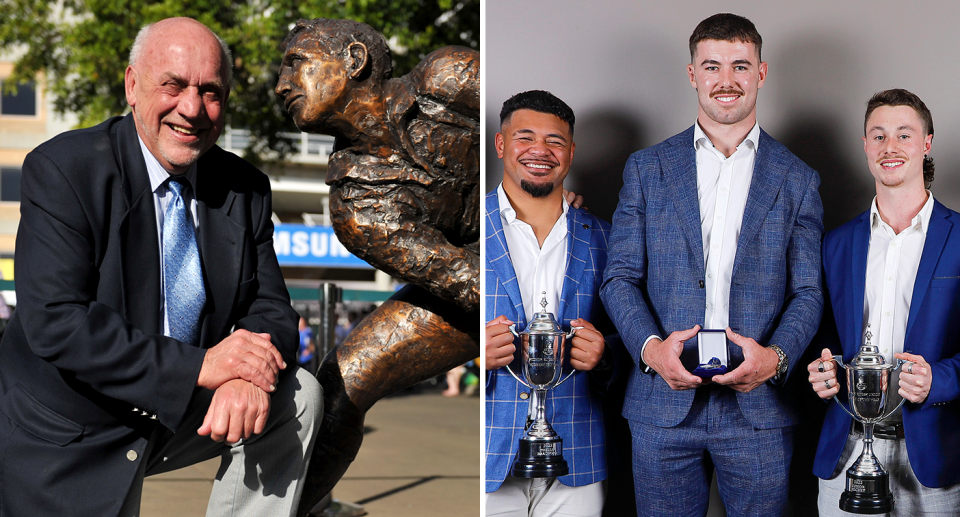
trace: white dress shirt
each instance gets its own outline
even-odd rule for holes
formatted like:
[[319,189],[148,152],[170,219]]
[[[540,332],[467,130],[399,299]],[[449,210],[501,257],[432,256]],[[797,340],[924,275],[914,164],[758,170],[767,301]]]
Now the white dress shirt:
[[875,197],[871,206],[871,230],[865,281],[864,312],[863,325],[870,324],[873,344],[877,346],[888,362],[894,361],[893,354],[903,352],[906,326],[911,304],[912,294],[933,207],[933,196],[928,192],[927,201],[911,221],[911,225],[898,234],[881,219]]
[[744,140],[729,158],[717,150],[697,123],[694,130],[694,145],[697,163],[697,184],[705,267],[705,291],[706,297],[704,329],[725,329],[729,324],[729,298],[733,267],[748,193],[751,184],[759,135],[759,125],[755,124]]
[[[729,324],[729,298],[733,267],[748,193],[751,184],[760,132],[757,122],[731,156],[727,157],[714,146],[697,122],[694,128],[693,146],[696,154],[697,178],[697,190],[701,222],[702,244],[705,268],[705,312],[704,329],[725,329]],[[650,339],[661,336],[648,336],[643,346],[645,348]]]
[[[145,145],[138,135],[138,139],[144,158],[153,195],[157,225],[158,244],[160,249],[161,283],[161,309],[163,316],[163,335],[169,335],[169,327],[164,296],[165,290],[163,275],[163,244],[162,231],[165,213],[167,207],[174,197],[168,188],[165,182],[172,175],[166,171]],[[195,230],[199,233],[195,192],[197,169],[195,162],[183,176],[190,185],[190,189],[181,192],[188,205]]]
[[568,204],[566,200],[562,199],[562,213],[541,246],[531,225],[517,218],[517,214],[506,194],[501,183],[497,190],[501,220],[510,257],[516,275],[527,322],[532,321],[534,314],[542,310],[541,303],[545,291],[547,303],[546,311],[551,313],[559,320],[558,308],[567,262],[567,218]]
[[[863,314],[864,327],[861,337],[866,333],[866,324],[870,323],[871,343],[878,346],[880,352],[888,363],[895,363],[894,354],[905,351],[905,332],[911,304],[913,291],[933,207],[933,195],[927,190],[927,200],[921,209],[911,221],[911,225],[898,234],[880,217],[875,197],[871,205],[871,229],[866,271]],[[888,392],[891,404],[897,404],[901,398],[894,388]],[[902,421],[901,409],[884,422],[888,424]],[[899,381],[899,372],[891,375],[891,382],[895,387]]]

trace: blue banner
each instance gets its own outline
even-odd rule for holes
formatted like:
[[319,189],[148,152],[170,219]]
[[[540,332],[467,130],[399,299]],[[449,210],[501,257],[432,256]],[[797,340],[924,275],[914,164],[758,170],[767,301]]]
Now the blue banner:
[[281,266],[341,267],[342,268],[373,268],[369,264],[349,252],[338,240],[332,227],[322,226],[309,226],[298,224],[280,224],[275,226],[274,241],[274,247]]

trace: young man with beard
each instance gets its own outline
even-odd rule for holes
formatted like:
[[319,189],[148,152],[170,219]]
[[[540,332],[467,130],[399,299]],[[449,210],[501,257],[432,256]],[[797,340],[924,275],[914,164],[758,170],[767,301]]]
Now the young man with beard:
[[[755,101],[767,75],[767,64],[761,60],[761,38],[752,22],[734,14],[717,14],[701,22],[690,37],[689,81],[697,92],[699,107],[696,123],[684,132],[629,157],[614,219],[601,298],[638,368],[629,380],[623,414],[630,422],[638,513],[642,515],[703,515],[707,509],[711,476],[715,469],[723,502],[729,515],[781,515],[786,508],[796,414],[782,384],[815,333],[822,309],[819,260],[822,212],[818,174],[758,127]],[[700,329],[725,330],[731,357],[742,356],[728,372],[706,380],[685,370],[680,358],[686,340],[693,349]]]
[[[887,391],[893,405],[905,398],[904,406],[875,428],[873,450],[888,473],[894,502],[892,515],[955,515],[960,507],[960,429],[960,384],[960,333],[956,316],[960,310],[960,238],[954,230],[960,215],[937,202],[928,188],[933,180],[934,164],[930,156],[934,131],[931,113],[919,97],[905,90],[897,89],[877,93],[868,101],[864,125],[864,149],[869,169],[875,180],[876,196],[870,210],[827,234],[822,249],[827,304],[817,344],[825,347],[820,358],[808,365],[809,381],[820,398],[829,399],[841,392],[832,355],[841,353],[846,364],[858,353],[869,325],[871,342],[890,364],[899,359],[910,361],[891,384],[900,388]],[[845,472],[860,455],[863,431],[837,404],[831,404],[826,416],[813,470],[820,479],[819,511],[822,516],[850,515],[838,505],[846,480]]]
[[[603,420],[600,402],[591,395],[591,374],[609,373],[611,360],[605,358],[605,338],[592,324],[604,315],[597,295],[605,260],[609,224],[567,204],[562,186],[574,155],[574,113],[565,103],[546,91],[527,91],[506,100],[501,111],[501,132],[495,136],[496,150],[504,165],[504,179],[500,187],[486,195],[486,315],[493,318],[485,326],[486,384],[486,514],[501,516],[547,516],[560,512],[564,515],[599,516],[603,506],[606,475]],[[549,392],[545,401],[548,421],[563,441],[562,453],[569,466],[569,475],[553,478],[521,478],[510,475],[528,417],[531,393],[505,370],[507,365],[519,373],[516,340],[508,327],[515,324],[517,333],[525,330],[546,297],[546,308],[563,328],[582,327],[571,340],[569,366],[578,371],[567,381]]]

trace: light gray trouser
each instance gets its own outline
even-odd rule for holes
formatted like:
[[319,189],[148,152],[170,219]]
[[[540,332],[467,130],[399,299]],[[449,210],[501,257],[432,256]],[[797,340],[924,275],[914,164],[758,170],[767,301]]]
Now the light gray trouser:
[[563,516],[600,517],[605,499],[605,480],[581,487],[567,487],[554,478],[542,478],[526,479],[509,476],[497,491],[485,494],[485,512],[487,517],[558,517]]
[[[947,517],[955,517],[960,511],[960,485],[941,488],[929,488],[922,485],[917,479],[909,462],[905,440],[880,439],[875,437],[873,445],[874,452],[881,464],[889,473],[890,489],[894,497],[894,511],[885,515],[892,517],[938,516]],[[834,478],[819,481],[818,509],[821,517],[841,517],[855,515],[839,509],[839,499],[846,486],[846,472],[862,452],[862,433],[853,432],[848,435],[847,442],[839,462],[843,467],[834,472]]]
[[294,366],[294,370],[285,375],[270,398],[270,413],[263,433],[230,445],[196,434],[205,417],[213,391],[204,391],[193,399],[184,420],[175,434],[160,426],[154,433],[149,442],[135,480],[120,513],[123,517],[139,515],[143,477],[175,470],[220,456],[221,464],[215,479],[206,514],[211,517],[295,516],[316,435],[323,412],[322,390],[315,378],[307,371]]

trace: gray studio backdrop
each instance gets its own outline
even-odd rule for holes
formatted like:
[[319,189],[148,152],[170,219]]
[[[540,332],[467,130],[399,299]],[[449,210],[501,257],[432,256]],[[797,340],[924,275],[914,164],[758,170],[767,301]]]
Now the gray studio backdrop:
[[[733,12],[752,19],[764,39],[762,57],[770,66],[766,82],[759,94],[758,117],[761,127],[820,172],[827,230],[867,209],[875,191],[866,163],[861,136],[865,103],[873,93],[890,88],[907,88],[920,96],[932,111],[935,129],[932,155],[938,165],[932,192],[945,205],[960,210],[960,62],[960,3],[945,0],[912,2],[831,0],[767,1],[487,0],[485,4],[484,61],[484,166],[487,190],[495,188],[502,178],[502,167],[493,147],[502,101],[517,92],[532,89],[548,89],[570,104],[577,116],[575,158],[565,186],[584,195],[590,211],[609,221],[616,207],[624,162],[632,152],[655,144],[693,125],[697,114],[696,94],[687,80],[688,38],[698,22],[717,12]],[[825,407],[799,377],[804,421],[797,429],[790,493],[792,517],[816,516],[817,486],[810,471]],[[612,459],[606,516],[630,515],[633,494],[628,455]],[[629,448],[629,434],[621,427],[608,430],[613,447],[623,455]],[[722,506],[714,495],[709,516],[723,516]]]
[[960,63],[960,4],[952,1],[921,1],[917,2],[824,0],[802,1],[707,1],[545,0],[523,1],[489,0],[485,3],[484,93],[485,99],[485,166],[487,190],[497,187],[503,171],[492,144],[501,103],[514,93],[530,89],[548,89],[563,99],[576,111],[576,154],[566,187],[584,193],[589,210],[610,221],[621,185],[623,165],[631,152],[653,145],[693,124],[697,113],[696,96],[687,79],[688,37],[699,21],[717,12],[733,12],[752,19],[764,39],[762,57],[769,65],[768,79],[759,94],[758,117],[761,127],[821,173],[826,228],[831,229],[867,209],[874,192],[862,148],[862,125],[865,102],[875,92],[890,88],[907,88],[920,96],[932,111],[935,129],[932,155],[938,165],[932,192],[946,206],[960,210]]

